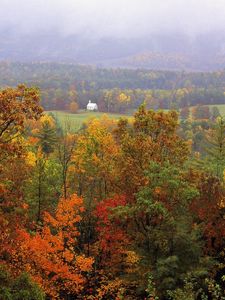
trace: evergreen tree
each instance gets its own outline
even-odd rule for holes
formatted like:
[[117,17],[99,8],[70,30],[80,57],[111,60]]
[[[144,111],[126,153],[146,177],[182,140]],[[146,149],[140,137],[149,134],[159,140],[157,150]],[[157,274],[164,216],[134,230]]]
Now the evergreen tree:
[[42,149],[42,152],[48,156],[48,155],[54,151],[54,147],[57,141],[55,128],[51,126],[51,125],[48,121],[44,121],[46,122],[43,122],[42,127],[37,135],[37,136],[39,139],[39,143]]
[[206,136],[207,144],[206,150],[207,156],[205,161],[207,165],[206,166],[217,176],[222,178],[224,169],[225,169],[225,119],[221,117],[218,117],[216,123],[215,128]]
[[212,120],[216,120],[217,118],[221,116],[219,110],[217,106],[213,106],[212,109],[211,116]]

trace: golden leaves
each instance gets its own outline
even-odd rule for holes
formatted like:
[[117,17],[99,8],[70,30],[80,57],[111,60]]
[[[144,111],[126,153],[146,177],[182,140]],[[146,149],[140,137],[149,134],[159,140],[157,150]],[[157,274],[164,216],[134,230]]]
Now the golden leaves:
[[119,94],[118,98],[119,102],[123,103],[127,103],[130,102],[131,98],[131,97],[122,92],[122,93]]
[[55,126],[55,122],[53,118],[47,114],[43,114],[45,115],[41,116],[40,121],[41,124],[47,123],[51,126],[50,127],[54,128]]
[[36,163],[37,158],[36,157],[34,153],[30,151],[28,153],[27,151],[26,158],[26,163],[30,166],[34,167]]

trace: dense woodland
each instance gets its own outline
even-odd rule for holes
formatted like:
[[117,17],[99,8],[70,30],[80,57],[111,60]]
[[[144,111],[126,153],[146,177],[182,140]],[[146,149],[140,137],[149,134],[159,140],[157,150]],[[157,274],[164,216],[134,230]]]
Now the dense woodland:
[[25,83],[29,86],[36,86],[40,88],[41,92],[41,104],[45,110],[69,110],[74,111],[74,109],[69,109],[76,103],[78,108],[85,109],[89,99],[97,103],[100,111],[109,112],[125,113],[136,110],[144,101],[148,108],[157,109],[180,109],[186,107],[194,106],[198,104],[225,104],[225,71],[208,73],[204,72],[195,73],[164,71],[155,71],[140,69],[136,70],[122,69],[109,69],[97,68],[93,66],[86,66],[69,64],[43,63],[18,63],[0,62],[0,87],[15,86],[21,83]]
[[[191,114],[185,106],[196,101],[219,103],[224,101],[223,80],[225,73],[211,74],[183,74],[180,80],[181,73],[117,70],[102,70],[86,67],[38,64],[30,65],[1,63],[1,85],[16,85],[18,80],[27,82],[29,87],[22,85],[12,88],[3,88],[0,94],[0,299],[6,300],[77,299],[90,299],[207,300],[225,300],[225,121],[215,109],[211,116],[205,107],[197,106]],[[40,102],[39,90],[30,86],[34,83],[42,88],[42,103],[45,108],[63,109],[71,100],[84,106],[82,95],[94,99],[100,93],[110,93],[116,84],[123,91],[118,95],[125,106],[130,96],[134,108],[139,105],[132,121],[123,118],[118,121],[110,120],[106,116],[99,120],[93,119],[85,123],[80,131],[72,134],[69,122],[65,123],[62,130],[53,116],[44,114]],[[142,105],[140,96],[158,99],[158,93],[165,93],[162,107],[167,107],[166,99],[183,108],[180,117],[175,110],[165,112],[152,110],[147,99]],[[202,98],[194,97],[192,93],[200,95],[202,90]],[[173,98],[165,96],[172,91]],[[64,103],[60,100],[68,93]],[[179,93],[186,95],[178,98]],[[75,75],[78,71],[80,80]],[[177,86],[172,85],[177,80]]]

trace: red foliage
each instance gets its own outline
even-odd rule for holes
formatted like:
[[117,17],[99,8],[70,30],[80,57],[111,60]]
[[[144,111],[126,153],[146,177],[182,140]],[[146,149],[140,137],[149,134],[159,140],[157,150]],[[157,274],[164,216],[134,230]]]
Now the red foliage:
[[[99,246],[101,250],[103,257],[109,259],[110,264],[113,264],[115,262],[112,256],[118,257],[119,253],[123,253],[126,248],[127,244],[129,244],[129,240],[126,231],[126,225],[123,219],[122,221],[119,216],[115,214],[114,209],[120,207],[124,207],[127,202],[125,196],[121,195],[117,195],[112,198],[101,201],[96,207],[95,214],[98,218],[97,229],[99,236]],[[111,256],[111,262],[110,258]]]
[[207,242],[206,252],[211,252],[219,249],[222,247],[225,234],[224,204],[225,195],[224,194],[224,189],[221,185],[219,179],[215,177],[207,176],[207,177],[202,175],[200,179],[199,184],[200,197],[194,200],[191,206],[192,210],[198,218],[198,222],[200,222],[203,229],[203,234]]

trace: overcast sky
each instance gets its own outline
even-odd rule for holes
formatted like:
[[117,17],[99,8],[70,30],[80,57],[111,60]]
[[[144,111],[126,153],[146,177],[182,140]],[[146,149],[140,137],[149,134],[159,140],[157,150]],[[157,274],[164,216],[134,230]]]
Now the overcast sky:
[[2,31],[6,28],[12,28],[17,32],[25,33],[40,32],[57,31],[66,35],[75,34],[81,34],[96,37],[104,37],[111,36],[122,37],[126,36],[133,37],[144,36],[152,33],[184,32],[191,35],[216,30],[225,30],[225,0],[0,0],[0,24]]

